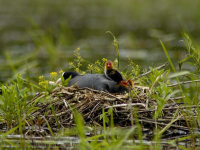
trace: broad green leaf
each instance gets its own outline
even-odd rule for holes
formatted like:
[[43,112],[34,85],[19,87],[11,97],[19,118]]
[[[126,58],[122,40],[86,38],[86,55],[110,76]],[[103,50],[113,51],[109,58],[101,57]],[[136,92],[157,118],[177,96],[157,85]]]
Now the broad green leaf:
[[190,74],[190,72],[188,71],[180,71],[182,72],[177,72],[171,75],[169,75],[169,78],[172,78],[185,75]]

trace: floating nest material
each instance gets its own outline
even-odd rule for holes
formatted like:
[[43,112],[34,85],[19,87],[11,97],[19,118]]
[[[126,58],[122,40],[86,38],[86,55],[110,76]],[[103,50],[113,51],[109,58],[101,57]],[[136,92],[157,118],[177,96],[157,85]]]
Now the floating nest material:
[[[60,127],[71,127],[75,126],[73,111],[75,109],[82,114],[84,121],[84,125],[93,125],[102,126],[103,122],[100,118],[100,116],[102,113],[102,108],[104,108],[105,112],[112,107],[113,111],[114,125],[121,127],[127,127],[134,126],[135,119],[134,118],[134,112],[137,112],[138,119],[141,125],[143,133],[146,134],[146,139],[154,136],[152,130],[156,128],[161,129],[167,129],[163,137],[167,138],[171,137],[184,136],[189,133],[187,118],[185,114],[186,112],[186,106],[177,103],[174,101],[182,97],[171,99],[169,100],[162,110],[162,116],[155,120],[153,117],[156,112],[157,108],[157,103],[155,99],[149,99],[148,95],[149,91],[149,88],[140,86],[135,87],[134,92],[135,95],[133,99],[127,94],[119,95],[115,95],[102,91],[95,90],[87,88],[79,88],[76,86],[69,87],[57,86],[48,97],[41,93],[35,96],[32,102],[38,101],[36,107],[40,108],[31,114],[31,124],[35,124],[42,128],[51,128],[54,132]],[[196,106],[187,106],[192,109],[192,115],[195,116],[196,112],[195,110]],[[174,117],[174,114],[178,114]]]

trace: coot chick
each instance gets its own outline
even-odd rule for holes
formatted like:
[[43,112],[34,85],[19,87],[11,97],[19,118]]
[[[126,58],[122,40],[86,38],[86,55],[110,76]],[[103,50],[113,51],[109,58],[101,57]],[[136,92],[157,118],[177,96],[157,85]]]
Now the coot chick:
[[130,87],[128,83],[125,81],[120,81],[117,85],[117,92],[115,93],[122,93],[129,92],[130,91]]
[[119,82],[121,82],[120,84],[122,85],[121,87],[123,90],[124,88],[129,90],[127,91],[129,91],[134,88],[134,84],[132,80],[130,79],[129,78],[126,82],[124,79],[121,74],[121,72],[120,74],[117,70],[113,69],[113,65],[112,61],[108,60],[105,64],[104,73],[107,78],[111,79],[119,84]]
[[134,82],[130,79],[129,78],[126,82],[128,83],[131,88],[134,88]]
[[104,73],[106,77],[118,83],[121,81],[124,81],[124,79],[120,72],[114,69],[113,70],[113,65],[112,61],[108,60],[105,64]]

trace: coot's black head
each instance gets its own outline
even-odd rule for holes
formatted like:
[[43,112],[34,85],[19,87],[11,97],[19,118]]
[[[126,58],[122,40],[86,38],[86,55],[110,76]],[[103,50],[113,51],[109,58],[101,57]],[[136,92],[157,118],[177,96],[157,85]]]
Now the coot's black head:
[[64,72],[63,75],[63,76],[65,80],[69,78],[71,75],[71,78],[75,78],[74,77],[79,75],[79,73],[78,73],[74,71],[75,72],[71,71],[66,71],[68,72]]

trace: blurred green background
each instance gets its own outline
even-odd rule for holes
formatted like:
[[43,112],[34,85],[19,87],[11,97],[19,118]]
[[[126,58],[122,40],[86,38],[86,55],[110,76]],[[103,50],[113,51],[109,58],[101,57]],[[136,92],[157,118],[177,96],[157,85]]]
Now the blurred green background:
[[179,0],[174,1],[170,0],[127,0],[123,1],[109,0],[94,1],[94,0],[42,0],[20,0],[10,1],[0,0],[0,68],[1,72],[0,77],[0,82],[6,82],[10,78],[15,78],[16,73],[21,73],[25,77],[30,76],[31,80],[37,81],[39,75],[49,76],[49,73],[53,71],[67,71],[69,67],[68,63],[74,59],[73,52],[77,47],[81,48],[82,57],[88,61],[93,62],[97,59],[106,58],[112,60],[118,57],[114,47],[112,44],[113,38],[110,34],[106,34],[106,31],[111,31],[116,37],[120,46],[120,67],[121,69],[128,64],[127,56],[137,64],[141,65],[143,69],[160,65],[167,61],[159,41],[161,39],[164,43],[171,57],[175,62],[184,57],[186,53],[183,42],[180,42],[184,31],[188,32],[198,43],[200,30],[200,1],[194,0],[193,1]]

